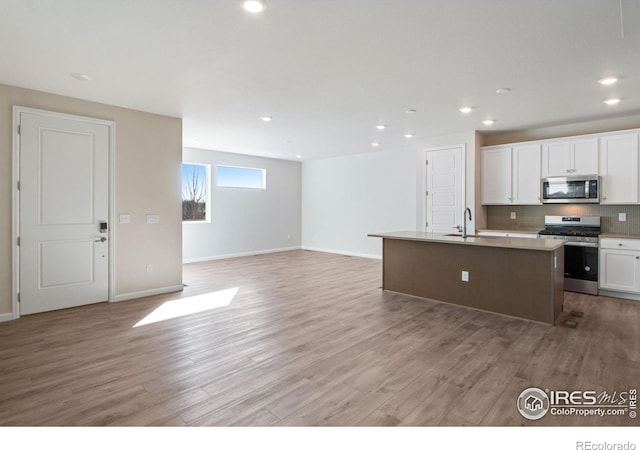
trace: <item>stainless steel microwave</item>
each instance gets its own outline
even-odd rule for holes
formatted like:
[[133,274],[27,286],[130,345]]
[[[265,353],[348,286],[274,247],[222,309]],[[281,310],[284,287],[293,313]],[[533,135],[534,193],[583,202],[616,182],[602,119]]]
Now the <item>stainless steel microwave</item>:
[[543,203],[600,203],[600,177],[595,175],[591,176],[548,177],[542,180],[542,197]]

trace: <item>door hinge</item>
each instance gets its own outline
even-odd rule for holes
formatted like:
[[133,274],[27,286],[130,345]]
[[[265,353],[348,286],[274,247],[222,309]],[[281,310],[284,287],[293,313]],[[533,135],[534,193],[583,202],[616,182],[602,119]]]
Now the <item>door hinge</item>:
[[425,226],[428,227],[429,223],[428,225],[428,221],[426,221]]
[[18,135],[22,134],[21,133],[21,125],[18,125],[17,130]]
[[19,292],[17,295],[17,300],[19,304],[21,301],[21,296]]
[[17,184],[17,190],[20,191],[21,185],[20,186],[20,182],[18,179]]
[[20,246],[21,244],[21,242],[20,237],[17,237],[17,246]]
[[426,166],[427,165],[429,164],[428,159],[425,161]]
[[429,193],[428,192],[427,190],[425,193],[427,197]]

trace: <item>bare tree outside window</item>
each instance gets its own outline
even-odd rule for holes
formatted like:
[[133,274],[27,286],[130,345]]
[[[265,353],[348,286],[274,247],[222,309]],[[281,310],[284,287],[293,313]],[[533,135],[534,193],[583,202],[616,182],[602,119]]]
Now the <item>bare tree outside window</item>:
[[203,221],[207,220],[206,214],[207,214],[206,196],[207,184],[207,175],[206,166],[193,164],[182,164],[182,215],[183,221]]

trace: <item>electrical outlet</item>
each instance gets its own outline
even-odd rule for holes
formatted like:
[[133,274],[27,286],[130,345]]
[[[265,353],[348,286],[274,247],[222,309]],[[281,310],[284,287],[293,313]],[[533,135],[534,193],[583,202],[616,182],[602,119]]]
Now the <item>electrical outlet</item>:
[[627,213],[619,213],[618,221],[619,220],[621,222],[626,222],[627,219],[626,214]]
[[160,216],[156,214],[148,214],[150,215],[146,215],[146,223],[149,224],[158,224],[160,221]]
[[131,215],[126,213],[124,213],[119,215],[119,223],[122,224],[129,224],[131,221]]
[[513,210],[510,214],[510,219],[516,219],[516,212],[514,211]]
[[462,271],[461,276],[461,280],[464,282],[468,282],[469,280],[469,272],[467,271]]
[[149,264],[146,267],[147,274],[148,273],[153,273],[153,265]]
[[289,234],[287,234],[287,239],[290,240],[291,239],[291,235]]

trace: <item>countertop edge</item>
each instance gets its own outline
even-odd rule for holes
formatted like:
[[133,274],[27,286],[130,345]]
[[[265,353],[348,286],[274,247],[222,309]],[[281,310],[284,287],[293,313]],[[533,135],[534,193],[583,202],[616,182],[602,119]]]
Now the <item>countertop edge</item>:
[[496,237],[472,237],[464,238],[456,236],[446,236],[445,234],[409,231],[398,231],[400,232],[377,233],[369,233],[367,237],[374,237],[386,239],[405,240],[420,242],[427,242],[462,245],[503,248],[538,251],[554,251],[565,245],[565,241],[559,240],[535,240],[528,238]]
[[606,238],[627,239],[636,239],[640,240],[640,235],[634,235],[618,233],[601,233],[599,236],[600,239]]

